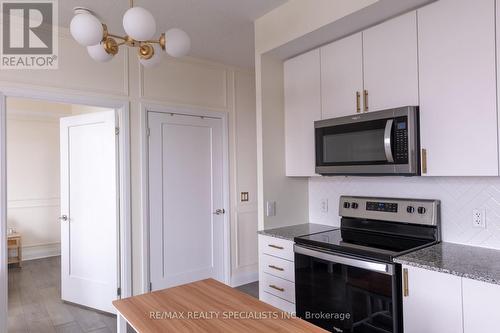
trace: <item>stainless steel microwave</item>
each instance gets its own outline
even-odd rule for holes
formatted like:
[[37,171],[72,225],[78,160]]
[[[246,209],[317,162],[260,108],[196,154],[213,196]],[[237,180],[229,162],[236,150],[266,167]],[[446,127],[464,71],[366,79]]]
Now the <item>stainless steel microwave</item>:
[[419,148],[419,111],[416,105],[398,108],[330,119],[315,122],[316,173],[324,175],[397,175],[412,176],[420,174]]

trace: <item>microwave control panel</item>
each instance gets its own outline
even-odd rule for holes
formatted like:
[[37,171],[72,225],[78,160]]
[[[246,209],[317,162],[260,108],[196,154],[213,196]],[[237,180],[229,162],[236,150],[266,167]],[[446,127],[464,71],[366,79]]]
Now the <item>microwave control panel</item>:
[[403,164],[408,163],[408,132],[407,117],[395,118],[393,135],[394,149],[393,153],[395,162],[397,164]]

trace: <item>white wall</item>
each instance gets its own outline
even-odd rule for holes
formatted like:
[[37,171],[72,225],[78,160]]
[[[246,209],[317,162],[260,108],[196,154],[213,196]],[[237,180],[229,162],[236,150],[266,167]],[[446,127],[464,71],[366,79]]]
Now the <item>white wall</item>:
[[[309,179],[309,214],[311,222],[339,226],[338,205],[340,195],[354,195],[371,196],[440,199],[441,205],[442,236],[444,241],[500,249],[500,177],[372,177],[321,177]],[[486,209],[486,229],[472,227],[472,209]],[[328,199],[329,213],[321,213],[320,204],[321,199]]]
[[262,54],[274,49],[302,36],[361,9],[377,2],[379,0],[316,0],[312,1],[298,0],[290,0],[290,1],[262,16],[255,21],[255,47],[257,53]]
[[[231,223],[233,246],[239,248],[241,256],[238,266],[235,257],[236,250],[232,254],[232,279],[243,282],[252,270],[257,275],[257,251],[251,248],[254,233],[249,231],[256,222],[252,217],[244,216],[239,220],[234,217],[242,208],[237,199],[240,191],[250,191],[250,198],[255,198],[257,192],[255,182],[237,182],[237,179],[253,179],[252,168],[244,168],[239,161],[251,158],[254,145],[248,143],[256,140],[253,132],[245,132],[239,147],[245,154],[236,155],[236,141],[239,137],[239,133],[235,131],[236,119],[251,119],[255,117],[254,99],[244,96],[253,96],[255,92],[253,71],[193,58],[176,59],[165,57],[160,66],[152,69],[143,69],[137,60],[136,49],[121,48],[119,55],[109,63],[96,63],[89,58],[84,48],[75,43],[66,29],[60,28],[59,53],[59,70],[51,71],[0,71],[0,92],[3,87],[26,87],[60,93],[100,97],[130,102],[131,118],[132,226],[133,250],[133,283],[134,293],[141,293],[145,284],[142,278],[142,225],[140,151],[141,132],[140,127],[140,104],[145,103],[169,106],[177,106],[226,112],[229,114],[231,139],[230,145],[231,177],[231,205],[233,209]],[[256,207],[244,206],[247,214],[256,214]],[[240,230],[237,236],[234,230]],[[238,239],[242,240],[240,245]]]
[[60,226],[58,220],[60,213],[60,197],[59,118],[77,113],[83,113],[103,111],[104,109],[23,99],[7,98],[7,163],[8,205],[7,218],[8,226],[13,228],[22,235],[23,260],[27,260],[56,255],[60,254]]
[[[255,54],[257,131],[258,217],[258,229],[263,229],[304,223],[308,223],[308,180],[304,178],[290,178],[285,176],[284,117],[283,82],[283,61],[274,56],[270,52],[298,38],[376,2],[378,0],[318,0],[312,1],[292,0],[266,14],[255,21]],[[276,217],[265,217],[265,201],[276,201]]]

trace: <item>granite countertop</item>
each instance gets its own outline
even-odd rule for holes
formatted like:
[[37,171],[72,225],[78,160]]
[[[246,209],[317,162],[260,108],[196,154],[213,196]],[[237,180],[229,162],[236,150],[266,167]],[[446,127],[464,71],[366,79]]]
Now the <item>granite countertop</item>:
[[407,265],[436,271],[456,275],[462,277],[500,285],[500,251],[491,249],[443,242],[399,257],[395,258],[395,262]]
[[325,225],[318,224],[306,223],[307,224],[302,224],[272,229],[258,231],[259,234],[293,241],[295,237],[303,236],[311,234],[323,232],[338,229],[338,227],[329,226]]

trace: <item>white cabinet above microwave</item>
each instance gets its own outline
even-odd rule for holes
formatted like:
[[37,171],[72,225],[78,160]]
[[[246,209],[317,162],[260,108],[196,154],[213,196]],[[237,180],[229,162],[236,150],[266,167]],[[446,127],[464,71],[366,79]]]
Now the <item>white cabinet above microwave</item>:
[[350,115],[367,111],[411,105],[418,105],[416,22],[416,12],[411,12],[364,31],[288,60],[284,64],[285,128],[286,163],[286,176],[315,176],[314,137],[314,121],[318,120]]

